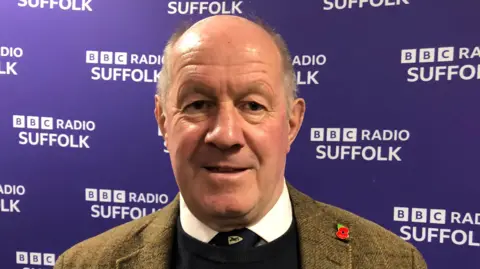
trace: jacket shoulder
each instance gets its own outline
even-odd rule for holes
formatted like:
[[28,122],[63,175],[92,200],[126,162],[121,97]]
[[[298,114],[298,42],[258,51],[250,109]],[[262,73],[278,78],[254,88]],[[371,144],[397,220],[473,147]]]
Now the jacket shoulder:
[[[350,241],[352,248],[352,256],[359,264],[366,260],[379,259],[385,261],[385,263],[398,263],[396,268],[405,268],[426,269],[427,267],[422,255],[413,245],[407,242],[391,231],[367,219],[349,211],[327,204],[315,200],[316,204],[321,211],[338,222],[343,224],[349,228]],[[407,263],[412,266],[404,266],[403,263]]]
[[116,268],[115,264],[117,259],[128,254],[142,246],[142,238],[138,236],[144,228],[148,226],[153,220],[156,214],[154,213],[138,219],[130,221],[121,225],[114,227],[102,233],[78,243],[74,245],[61,254],[58,258],[54,269],[93,268]]

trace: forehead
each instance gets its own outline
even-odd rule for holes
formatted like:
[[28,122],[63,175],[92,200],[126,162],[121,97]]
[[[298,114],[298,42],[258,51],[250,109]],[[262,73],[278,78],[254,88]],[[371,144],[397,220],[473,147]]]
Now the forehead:
[[175,44],[172,51],[172,70],[174,74],[179,71],[189,70],[202,71],[205,67],[218,68],[228,68],[229,72],[238,73],[253,71],[262,72],[273,77],[281,74],[281,58],[278,50],[270,35],[263,30],[257,27],[254,31],[237,26],[233,29],[229,31],[218,29],[195,29],[191,31],[187,31]]

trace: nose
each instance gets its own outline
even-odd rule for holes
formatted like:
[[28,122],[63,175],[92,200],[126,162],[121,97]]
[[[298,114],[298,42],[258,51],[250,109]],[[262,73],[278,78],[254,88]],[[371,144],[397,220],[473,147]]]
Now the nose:
[[217,113],[212,118],[212,122],[211,127],[205,138],[205,142],[218,148],[222,150],[237,149],[244,147],[245,142],[241,125],[241,117],[238,113],[233,105],[226,105],[226,104],[217,108]]

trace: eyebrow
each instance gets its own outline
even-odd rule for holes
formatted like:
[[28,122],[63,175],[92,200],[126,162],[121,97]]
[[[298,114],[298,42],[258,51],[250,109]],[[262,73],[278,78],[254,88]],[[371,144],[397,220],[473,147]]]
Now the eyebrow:
[[192,93],[196,93],[207,96],[211,98],[215,98],[214,94],[212,94],[212,87],[211,87],[207,84],[203,82],[195,80],[190,80],[183,84],[183,85],[179,90],[177,97],[177,99],[179,102],[183,100],[188,95]]
[[[200,94],[212,99],[216,99],[217,98],[212,87],[205,83],[201,81],[197,80],[190,80],[183,84],[184,86],[178,92],[177,99],[180,104],[189,94],[196,93]],[[252,94],[257,94],[269,98],[273,98],[273,92],[271,87],[267,86],[268,84],[261,80],[257,80],[249,83],[246,86],[242,87],[242,90],[238,92],[237,97],[242,98]]]
[[261,80],[257,80],[248,84],[248,87],[245,88],[247,89],[245,93],[246,94],[250,94],[254,93],[262,95],[266,94],[265,93],[269,96],[271,96],[273,93],[267,83],[266,83]]

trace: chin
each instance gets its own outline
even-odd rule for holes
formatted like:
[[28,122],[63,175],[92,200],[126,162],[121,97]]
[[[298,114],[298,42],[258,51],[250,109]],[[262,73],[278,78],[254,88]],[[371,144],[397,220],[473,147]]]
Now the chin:
[[251,211],[255,204],[246,201],[247,197],[238,195],[239,196],[235,196],[227,195],[228,196],[223,195],[223,196],[208,197],[205,202],[204,206],[209,209],[213,215],[228,217],[241,217],[247,214]]

